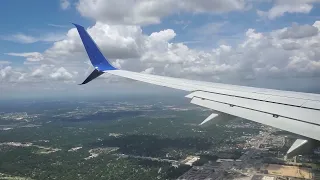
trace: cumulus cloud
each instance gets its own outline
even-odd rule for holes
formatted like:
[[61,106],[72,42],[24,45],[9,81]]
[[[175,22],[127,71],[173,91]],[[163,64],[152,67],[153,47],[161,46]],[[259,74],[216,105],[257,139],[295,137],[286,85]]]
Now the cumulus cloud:
[[[283,38],[283,29],[279,30],[275,30],[269,33],[265,33],[257,32],[253,29],[248,29],[245,35],[244,41],[235,46],[221,45],[211,51],[204,51],[192,49],[181,43],[173,43],[167,42],[159,47],[155,46],[153,47],[149,45],[149,49],[144,53],[140,59],[145,64],[150,64],[150,67],[154,67],[154,72],[164,72],[170,75],[182,77],[194,77],[199,76],[201,79],[213,77],[211,80],[219,79],[234,78],[253,79],[258,77],[279,76],[289,77],[306,76],[318,76],[320,71],[318,64],[320,57],[320,53],[319,49],[316,45],[320,38],[318,33],[311,35],[306,31],[304,35],[299,31],[292,31],[290,27],[285,29],[290,31],[290,39]],[[297,29],[305,29],[307,25],[295,25]],[[311,29],[317,28],[314,25]],[[153,45],[152,40],[149,44]]]
[[154,70],[154,68],[152,67],[150,68],[148,68],[141,72],[141,73],[148,74],[152,74]]
[[271,9],[265,12],[263,11],[258,10],[257,13],[259,16],[266,17],[270,19],[274,19],[282,16],[287,13],[302,13],[306,14],[310,12],[313,9],[314,3],[319,3],[320,1],[318,0],[275,0],[275,3]]
[[55,65],[49,64],[51,65],[45,64],[43,64],[37,67],[33,67],[32,69],[27,75],[29,81],[37,81],[46,80],[50,81],[54,80],[59,81],[69,81],[73,80],[74,76],[75,75],[79,73],[76,71],[75,71],[72,73],[71,73],[63,67],[60,67]]
[[46,76],[51,72],[54,67],[54,65],[49,65],[43,64],[37,67],[32,68],[29,74],[30,77],[36,79],[41,79],[41,78],[45,79]]
[[247,4],[246,0],[203,0],[199,1],[187,0],[164,0],[160,1],[156,0],[141,0],[137,1],[133,0],[79,0],[77,7],[78,11],[84,16],[89,17],[94,19],[105,23],[120,24],[156,24],[161,22],[161,18],[175,13],[181,12],[204,13],[224,13],[232,11],[238,11],[245,10],[248,4]]
[[303,13],[305,14],[310,12],[313,7],[312,5],[308,4],[281,4],[283,5],[278,5],[274,7],[270,10],[269,10],[268,14],[268,18],[270,19],[274,19],[280,16],[282,16],[286,13]]
[[44,70],[39,68],[39,69],[34,70],[31,74],[31,77],[37,77],[35,78],[42,77],[44,74],[45,76],[45,71]]
[[14,83],[21,81],[25,78],[24,77],[25,74],[16,70],[14,70],[11,66],[7,66],[3,68],[0,67],[0,82],[3,83],[5,82]]
[[150,35],[150,39],[151,39],[154,41],[160,42],[159,41],[167,42],[173,39],[176,35],[176,33],[171,29],[166,29],[168,30],[163,30],[159,32],[155,32]]
[[[141,49],[141,43],[143,40],[142,29],[138,26],[128,26],[116,25],[112,26],[110,25],[97,22],[96,25],[87,30],[102,50],[104,54],[108,54],[108,58],[117,58],[122,59],[134,57],[139,57]],[[72,29],[67,32],[67,38],[61,41],[55,42],[54,45],[45,52],[46,57],[55,60],[63,61],[71,55],[79,53],[83,53],[83,46],[78,34],[75,28]],[[62,57],[62,59],[58,59],[57,57]]]
[[[320,28],[320,20],[311,25],[305,25],[294,24],[290,27],[266,32],[262,32],[249,28],[239,34],[240,38],[234,44],[220,43],[217,47],[210,49],[193,48],[187,42],[177,42],[177,32],[169,28],[165,28],[149,34],[143,33],[144,25],[160,23],[162,18],[173,14],[186,13],[193,14],[197,13],[216,14],[248,10],[252,3],[258,2],[251,0],[203,0],[199,1],[187,0],[105,0],[79,0],[76,6],[81,15],[93,19],[96,23],[87,29],[89,33],[96,42],[106,57],[118,68],[150,74],[155,74],[185,78],[225,82],[230,79],[239,80],[251,80],[262,77],[272,78],[285,77],[320,77],[320,36],[318,32]],[[29,85],[34,83],[56,86],[52,83],[71,83],[73,88],[77,87],[74,82],[82,82],[92,70],[92,68],[76,29],[72,27],[65,35],[47,34],[40,36],[32,36],[21,33],[5,36],[0,38],[20,43],[53,42],[52,46],[43,52],[11,52],[6,54],[13,56],[26,57],[25,67],[21,68],[15,67],[7,62],[0,62],[0,78],[2,83],[25,83]],[[274,19],[288,13],[309,13],[318,0],[275,0],[271,9],[267,11],[256,11],[259,15],[270,19]],[[207,37],[218,34],[224,26],[231,26],[232,22],[213,22],[201,27],[194,34],[203,34]],[[67,9],[70,5],[70,1],[61,0],[61,9]],[[101,80],[108,82],[114,82],[114,77],[101,76]],[[175,21],[174,23],[184,25],[183,29],[190,24],[190,21]],[[65,28],[67,26],[51,24],[49,26]],[[99,87],[104,83],[98,83]]]
[[301,48],[302,46],[299,44],[295,42],[287,42],[289,43],[284,42],[282,45],[282,48],[285,50],[296,50]]
[[77,70],[71,73],[63,67],[59,67],[54,65],[41,64],[43,65],[38,66],[34,66],[22,69],[11,67],[13,66],[9,66],[1,67],[0,65],[0,79],[2,83],[26,83],[30,85],[30,83],[47,82],[51,82],[60,81],[70,83],[68,82],[73,82],[74,78],[74,76],[78,74]]
[[56,80],[64,80],[62,81],[71,80],[73,76],[73,75],[66,70],[65,68],[61,67],[59,68],[54,72],[50,74],[50,77]]
[[6,67],[0,70],[1,80],[2,80],[9,77],[11,74],[12,67],[10,66],[6,66]]
[[[319,46],[320,36],[318,33],[311,36],[309,32],[304,34],[297,30],[292,29],[313,29],[315,28],[319,30],[319,22],[315,22],[310,28],[311,25],[300,25],[296,24],[292,27],[276,30],[269,32],[259,32],[254,29],[249,29],[243,33],[244,37],[242,41],[238,44],[233,45],[223,44],[211,50],[204,50],[194,49],[183,43],[174,43],[173,39],[175,38],[176,34],[173,29],[167,29],[151,33],[150,35],[144,34],[139,26],[125,25],[110,25],[98,22],[93,26],[87,29],[103,52],[110,60],[114,65],[122,69],[155,74],[212,81],[224,81],[231,78],[236,79],[253,79],[261,77],[291,77],[320,76],[320,68],[319,64],[320,54]],[[24,78],[47,80],[69,81],[75,81],[80,82],[86,77],[82,76],[88,71],[88,58],[76,30],[73,28],[67,32],[67,38],[61,41],[55,42],[53,46],[41,54],[43,65],[39,67],[31,69]],[[286,31],[291,32],[286,36],[282,35]]]
[[285,28],[279,35],[280,38],[283,39],[291,39],[289,38],[297,39],[302,38],[309,37],[317,35],[319,31],[317,27],[310,25],[299,25],[295,23],[292,27]]

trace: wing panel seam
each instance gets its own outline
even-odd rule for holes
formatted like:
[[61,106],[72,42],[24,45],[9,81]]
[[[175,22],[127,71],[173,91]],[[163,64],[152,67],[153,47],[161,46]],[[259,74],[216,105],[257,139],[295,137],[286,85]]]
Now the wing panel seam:
[[196,91],[192,91],[195,93],[201,91],[199,92],[204,92],[208,93],[221,95],[233,97],[245,99],[256,100],[256,101],[260,101],[264,102],[277,104],[290,106],[295,107],[306,109],[314,110],[318,110],[319,111],[320,109],[307,107],[302,107],[302,105],[306,103],[309,100],[307,100],[300,105],[295,105],[283,103],[271,101],[266,100],[273,95],[271,95],[267,98],[264,100],[251,98],[245,97],[234,95],[230,95],[221,93],[217,93],[203,90],[194,90]]
[[258,110],[246,107],[236,105],[223,102],[219,101],[217,101],[201,97],[197,96],[192,97],[195,98],[197,98],[203,100],[215,102],[224,104],[229,105],[231,106],[229,107],[235,107],[233,106],[237,107],[250,110],[263,113],[271,115],[275,118],[277,118],[274,116],[278,116],[297,121],[310,124],[314,125],[319,126],[319,124],[314,123],[297,119],[290,117],[280,115],[271,113],[269,112]]

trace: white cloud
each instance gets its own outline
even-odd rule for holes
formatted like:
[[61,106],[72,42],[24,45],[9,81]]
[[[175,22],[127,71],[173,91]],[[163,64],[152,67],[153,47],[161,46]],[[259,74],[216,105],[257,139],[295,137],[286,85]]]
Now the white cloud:
[[30,77],[35,78],[42,78],[46,76],[54,66],[49,66],[44,64],[42,65],[41,65],[38,67],[32,70],[31,69],[30,76]]
[[12,66],[1,67],[0,65],[0,82],[3,83],[9,83],[7,84],[16,83],[26,83],[30,86],[30,83],[40,83],[38,82],[45,83],[50,83],[57,82],[61,81],[66,83],[73,82],[74,78],[78,73],[79,72],[75,71],[71,73],[68,71],[63,67],[59,67],[54,65],[50,65],[42,64],[43,65],[35,66],[25,67],[22,69],[16,68],[10,67]]
[[9,61],[4,61],[0,60],[0,66],[4,65],[8,65],[12,63]]
[[33,77],[42,77],[45,72],[41,69],[37,69],[35,70],[31,73],[32,78]]
[[20,33],[16,34],[15,34],[4,37],[2,38],[5,40],[16,42],[23,43],[32,43],[37,42],[37,39],[34,37],[30,36]]
[[301,48],[302,46],[299,44],[295,42],[287,42],[289,43],[284,42],[282,45],[282,48],[285,50],[297,50]]
[[4,40],[20,43],[27,44],[38,42],[52,42],[59,41],[65,38],[65,36],[60,34],[53,33],[49,33],[42,36],[35,37],[35,36],[26,35],[22,33],[17,33],[17,34],[2,36],[1,38]]
[[53,79],[57,80],[61,80],[65,81],[70,80],[73,78],[73,75],[66,70],[65,68],[61,67],[59,68],[54,72],[50,74],[50,77]]
[[[254,29],[249,29],[243,33],[244,37],[240,43],[235,45],[221,44],[220,46],[210,50],[205,50],[193,49],[182,43],[173,43],[176,33],[171,29],[154,32],[149,35],[143,34],[140,26],[109,25],[99,22],[87,29],[106,56],[113,64],[122,69],[131,70],[148,73],[173,76],[187,78],[197,78],[202,80],[217,81],[215,80],[223,81],[234,79],[242,80],[245,79],[253,79],[261,77],[293,77],[320,76],[320,65],[319,67],[320,52],[319,47],[320,37],[319,33],[311,36],[307,32],[303,39],[300,31],[294,31],[289,27],[269,32],[258,32]],[[67,38],[61,41],[55,42],[53,46],[41,54],[42,59],[41,62],[46,64],[39,67],[34,66],[24,77],[24,79],[40,80],[44,81],[53,80],[81,82],[85,77],[85,72],[87,72],[88,65],[83,62],[89,61],[78,34],[74,28],[67,32]],[[283,32],[290,30],[290,37],[283,38]],[[293,28],[300,29],[304,29],[306,25],[297,25]],[[313,27],[318,28],[319,22],[315,22]]]
[[70,7],[70,3],[69,0],[60,0],[60,5],[63,10],[65,10],[69,8]]
[[10,75],[12,68],[11,66],[6,66],[6,67],[0,70],[1,80],[5,79],[6,78]]
[[159,32],[154,32],[150,35],[150,39],[153,41],[159,42],[163,41],[161,42],[167,42],[173,39],[176,35],[176,33],[171,29],[166,29],[168,30],[163,30]]
[[274,7],[270,10],[269,10],[268,14],[268,18],[270,19],[274,19],[280,16],[282,16],[286,13],[302,13],[306,14],[310,12],[313,7],[312,5],[308,4],[293,4],[295,5],[288,4],[284,4],[282,5],[278,5]]
[[119,24],[155,24],[160,23],[162,17],[168,16],[174,14],[181,12],[204,13],[226,13],[232,11],[241,11],[246,9],[247,5],[246,0],[203,0],[199,1],[187,0],[164,0],[160,1],[156,0],[138,0],[140,1],[132,0],[79,0],[79,3],[77,4],[77,8],[81,15],[92,18],[99,21],[106,23]]
[[44,58],[42,54],[38,52],[26,52],[22,53],[4,53],[11,56],[14,56],[25,57],[27,61],[34,62],[43,60]]
[[[299,30],[290,32],[290,39],[284,39],[282,35],[283,30],[276,30],[269,33],[263,33],[257,32],[253,29],[248,29],[245,40],[237,45],[233,46],[223,45],[211,51],[202,51],[191,49],[184,44],[176,43],[167,43],[157,46],[151,47],[140,59],[145,64],[149,64],[149,67],[155,67],[154,71],[159,73],[165,71],[167,74],[182,77],[193,77],[197,76],[201,77],[200,79],[211,77],[225,80],[229,78],[234,78],[253,79],[257,77],[274,76],[294,77],[305,76],[318,76],[320,71],[318,64],[320,57],[320,51],[316,44],[320,39],[319,33],[311,35],[306,29],[302,35]],[[295,29],[305,29],[307,25],[296,25]]]
[[3,68],[2,69],[0,65],[0,82],[2,83],[7,82],[11,83],[15,83],[23,80],[25,74],[21,72],[14,70],[11,66],[7,66]]
[[257,13],[259,16],[266,17],[270,19],[274,19],[282,16],[287,13],[302,13],[306,14],[310,12],[313,8],[315,2],[316,3],[320,2],[319,0],[275,0],[275,3],[271,9],[266,12],[258,10]]
[[319,31],[317,27],[310,25],[299,25],[295,23],[292,27],[284,28],[280,34],[279,35],[280,38],[283,39],[288,39],[292,38],[293,39],[297,39],[302,38],[309,37],[317,35]]
[[150,68],[148,68],[141,72],[141,73],[148,74],[152,74],[154,70],[154,68],[152,67]]
[[[222,14],[237,11],[245,11],[252,7],[251,5],[260,2],[272,2],[268,0],[202,0],[198,1],[188,0],[79,0],[76,6],[80,14],[96,21],[94,25],[88,28],[89,33],[97,43],[102,51],[117,68],[152,74],[156,74],[195,79],[224,82],[231,79],[236,81],[247,80],[252,80],[256,78],[299,77],[320,77],[320,36],[318,32],[320,28],[320,22],[316,22],[312,25],[302,25],[294,24],[290,27],[266,32],[262,32],[249,28],[238,34],[242,37],[230,44],[220,41],[218,46],[212,49],[191,48],[190,42],[175,43],[182,38],[177,30],[169,29],[175,27],[154,26],[162,29],[147,34],[143,32],[143,25],[160,23],[163,18],[171,15],[188,13],[190,15],[199,13],[214,14]],[[9,53],[7,55],[26,57],[23,68],[15,67],[7,62],[0,63],[0,77],[2,85],[17,83],[25,84],[36,83],[39,87],[54,88],[59,83],[70,83],[70,88],[78,87],[74,82],[82,82],[92,70],[90,63],[76,29],[72,28],[64,35],[51,33],[42,35],[31,36],[27,34],[19,33],[0,38],[20,43],[53,42],[52,46],[43,52]],[[265,12],[257,10],[258,15],[273,19],[289,13],[309,13],[319,0],[273,0],[274,4],[271,9]],[[235,25],[224,16],[218,16],[222,19],[221,23],[214,22],[198,28],[192,35],[204,34],[206,39],[219,34],[224,29],[232,29]],[[184,21],[176,21],[172,23],[183,25],[182,29],[189,25],[193,26],[197,24],[180,17]],[[61,9],[67,9],[70,5],[70,1],[61,1]],[[109,82],[114,82],[114,77],[108,78],[104,77],[98,80]],[[68,27],[63,25],[49,24],[54,27]],[[203,21],[209,21],[205,17]],[[100,86],[104,83],[96,83]]]
[[117,59],[113,62],[111,62],[113,66],[119,69],[123,68],[122,67],[122,64],[126,63],[124,62],[126,61],[119,59]]
[[48,26],[50,26],[60,28],[67,28],[71,26],[56,24],[49,23]]
[[64,82],[70,81],[74,78],[73,74],[76,75],[79,72],[75,71],[71,73],[65,69],[65,68],[58,65],[49,64],[51,65],[45,64],[41,64],[43,65],[32,67],[26,76],[27,77],[29,82],[44,81],[49,81],[51,82],[52,80],[61,81],[66,81]]
[[[144,37],[142,34],[142,29],[137,26],[129,26],[115,25],[113,26],[97,22],[95,26],[88,29],[88,31],[99,46],[104,54],[108,54],[108,58],[115,58],[122,59],[135,57],[139,57],[142,50],[141,43]],[[67,38],[61,41],[55,42],[53,46],[44,53],[47,59],[51,59],[55,61],[62,61],[66,62],[69,57],[76,55],[80,53],[84,56],[84,49],[81,41],[79,37],[78,33],[74,27],[73,29],[69,30],[67,34]]]

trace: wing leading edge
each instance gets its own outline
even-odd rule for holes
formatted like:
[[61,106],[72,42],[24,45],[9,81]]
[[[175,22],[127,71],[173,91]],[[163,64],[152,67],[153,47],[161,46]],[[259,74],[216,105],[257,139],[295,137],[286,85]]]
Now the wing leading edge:
[[[144,82],[152,84],[181,90],[191,92],[186,97],[191,99],[191,103],[233,116],[239,117],[281,129],[320,141],[320,121],[315,117],[320,117],[320,95],[316,94],[285,91],[248,87],[223,84],[175,78],[134,72],[117,69],[111,65],[101,52],[90,36],[82,26],[75,25],[79,33],[92,64],[95,68],[95,74],[100,75],[104,73],[108,73],[130,79]],[[88,77],[85,83],[90,81],[96,77]]]

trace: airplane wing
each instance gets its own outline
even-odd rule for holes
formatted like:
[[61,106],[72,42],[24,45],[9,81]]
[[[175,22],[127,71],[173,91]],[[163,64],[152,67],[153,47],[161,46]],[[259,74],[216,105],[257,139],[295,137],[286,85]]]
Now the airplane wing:
[[315,140],[320,141],[320,108],[320,95],[316,94],[295,92],[248,87],[207,82],[153,75],[140,73],[117,69],[104,57],[98,47],[84,28],[79,25],[75,24],[91,62],[95,69],[92,73],[82,84],[85,84],[104,73],[108,73],[130,79],[157,85],[181,90],[190,92],[186,97],[191,99],[191,103],[214,110],[213,112],[202,124],[220,119],[224,120],[231,119],[235,117],[239,117],[270,126],[291,132]]

